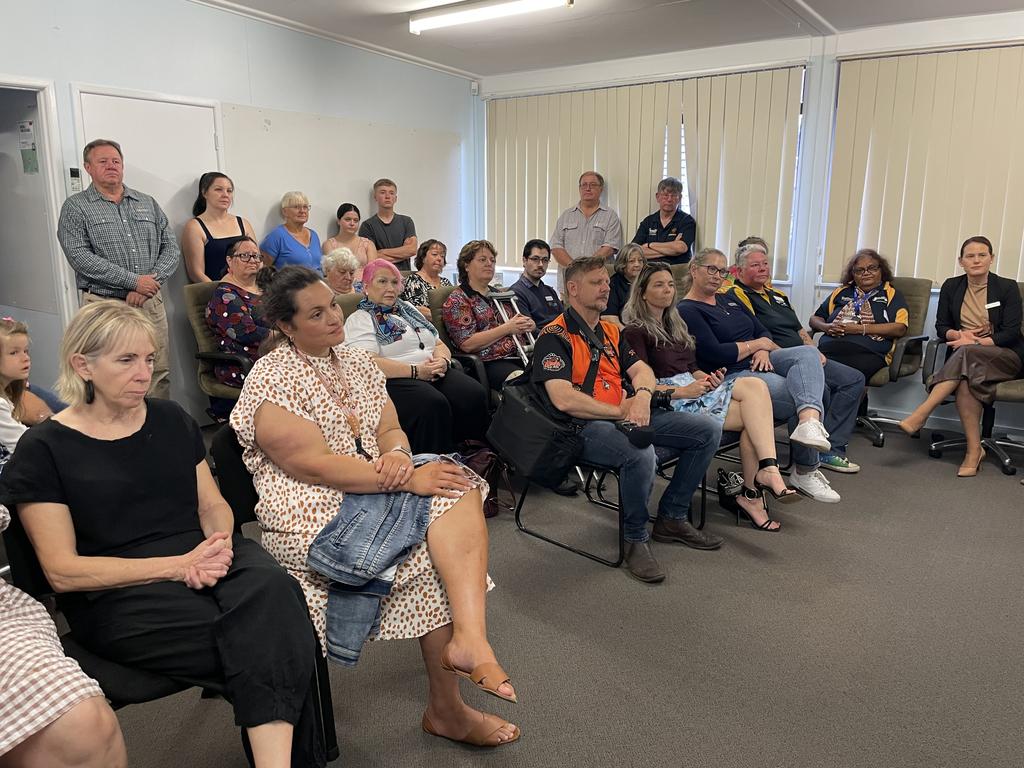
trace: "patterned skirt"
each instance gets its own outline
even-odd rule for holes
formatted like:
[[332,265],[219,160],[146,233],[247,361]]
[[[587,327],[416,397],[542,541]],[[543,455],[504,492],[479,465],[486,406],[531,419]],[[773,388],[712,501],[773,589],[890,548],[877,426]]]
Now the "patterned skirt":
[[83,700],[104,695],[98,684],[84,673],[78,663],[65,655],[54,624],[43,605],[22,592],[0,581],[0,700],[0,755],[4,754],[57,719]]
[[[731,400],[732,392],[736,379],[729,379],[714,389],[697,398],[691,399],[676,399],[671,401],[673,410],[681,412],[706,414],[714,417],[724,423]],[[658,384],[679,388],[685,387],[695,381],[693,375],[687,372],[678,374],[674,376],[658,379]]]

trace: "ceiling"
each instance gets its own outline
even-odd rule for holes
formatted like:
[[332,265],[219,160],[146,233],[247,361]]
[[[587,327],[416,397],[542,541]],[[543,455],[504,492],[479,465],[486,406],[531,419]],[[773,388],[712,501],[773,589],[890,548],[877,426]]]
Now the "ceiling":
[[408,13],[450,4],[448,0],[205,0],[206,4],[232,9],[310,29],[340,40],[416,60],[475,77],[781,38],[820,35],[867,27],[933,19],[1021,10],[1021,0],[973,0],[968,7],[960,0],[688,0],[576,0],[574,6],[428,32],[418,36],[408,33]]

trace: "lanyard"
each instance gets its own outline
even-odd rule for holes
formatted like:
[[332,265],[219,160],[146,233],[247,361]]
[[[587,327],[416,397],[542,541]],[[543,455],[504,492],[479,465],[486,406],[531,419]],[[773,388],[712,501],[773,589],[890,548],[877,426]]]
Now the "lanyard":
[[361,419],[358,414],[343,398],[349,394],[350,389],[340,361],[332,348],[329,353],[329,358],[341,384],[343,391],[339,392],[335,387],[313,363],[293,343],[292,348],[297,356],[312,370],[324,388],[344,415],[355,441],[355,450],[360,456],[368,461],[372,462],[373,458],[363,447],[361,432]]
[[880,290],[881,286],[880,286],[866,293],[855,287],[855,293],[852,302],[854,315],[859,317],[861,314],[861,310],[864,302],[868,301]]

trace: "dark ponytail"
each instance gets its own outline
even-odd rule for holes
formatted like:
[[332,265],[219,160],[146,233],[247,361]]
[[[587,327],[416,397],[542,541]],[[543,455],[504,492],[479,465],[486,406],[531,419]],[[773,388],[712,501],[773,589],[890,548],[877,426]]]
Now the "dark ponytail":
[[233,186],[233,181],[225,174],[218,171],[211,171],[203,174],[199,180],[199,190],[197,198],[193,205],[192,210],[193,216],[197,217],[204,213],[207,206],[205,196],[213,182],[219,178],[227,179]]

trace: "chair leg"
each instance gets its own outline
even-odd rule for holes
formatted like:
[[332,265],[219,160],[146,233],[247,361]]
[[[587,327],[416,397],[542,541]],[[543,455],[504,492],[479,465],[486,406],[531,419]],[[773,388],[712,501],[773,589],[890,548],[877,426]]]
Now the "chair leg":
[[884,446],[885,442],[885,433],[871,415],[858,416],[856,422],[857,427],[861,429],[867,433],[873,445],[880,448]]
[[998,460],[1001,471],[1007,475],[1012,475],[1016,474],[1016,468],[1013,463],[1012,459],[1004,449],[1008,449],[1024,450],[1024,444],[1008,438],[987,437],[982,439],[982,445],[992,456]]
[[316,708],[317,728],[326,757],[329,762],[337,759],[340,755],[333,710],[333,704],[327,660],[323,653],[318,638],[315,651],[316,665],[314,683],[318,704]]
[[619,567],[625,559],[624,524],[624,519],[621,507],[621,491],[619,491],[619,504],[615,505],[591,495],[595,492],[591,488],[592,483],[596,481],[596,472],[590,472],[585,483],[585,491],[589,500],[598,505],[615,509],[617,516],[617,537],[618,541],[617,556],[615,560],[608,559],[549,537],[533,529],[527,528],[522,519],[522,509],[530,487],[528,480],[520,495],[515,511],[515,522],[518,529],[522,532],[563,549],[613,568]]

